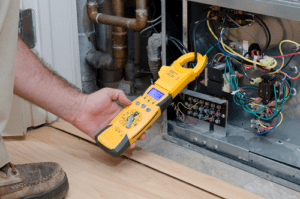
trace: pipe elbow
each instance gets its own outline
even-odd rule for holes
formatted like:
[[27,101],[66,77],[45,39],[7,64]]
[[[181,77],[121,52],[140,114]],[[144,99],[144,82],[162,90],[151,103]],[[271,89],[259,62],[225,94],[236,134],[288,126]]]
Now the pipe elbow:
[[98,14],[99,14],[97,10],[97,4],[94,2],[88,2],[87,7],[87,12],[89,17],[94,23],[98,23],[97,18]]
[[131,29],[135,31],[138,31],[139,32],[144,29],[147,25],[148,17],[148,13],[147,9],[140,9],[136,10],[136,19],[135,19],[133,24],[132,27],[128,27]]

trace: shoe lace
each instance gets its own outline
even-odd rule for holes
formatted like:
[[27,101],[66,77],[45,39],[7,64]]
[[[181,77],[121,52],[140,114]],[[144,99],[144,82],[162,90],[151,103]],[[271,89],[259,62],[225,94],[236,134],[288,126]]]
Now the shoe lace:
[[5,165],[5,166],[1,168],[2,171],[6,173],[7,173],[9,168],[12,168],[12,172],[14,175],[17,174],[17,171],[13,163],[9,162]]

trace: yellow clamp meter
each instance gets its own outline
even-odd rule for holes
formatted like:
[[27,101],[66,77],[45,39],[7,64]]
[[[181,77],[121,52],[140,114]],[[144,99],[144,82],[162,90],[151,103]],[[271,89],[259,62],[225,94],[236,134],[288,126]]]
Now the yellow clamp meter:
[[99,147],[113,156],[119,156],[151,125],[172,102],[176,95],[202,72],[205,67],[207,59],[207,56],[197,55],[197,64],[194,69],[183,68],[182,66],[187,63],[194,60],[194,53],[189,53],[182,56],[173,63],[171,67],[167,66],[162,66],[159,72],[159,79],[152,85],[148,88],[144,94],[133,101],[131,105],[125,108],[114,118],[110,124],[98,133],[95,137],[95,139]]

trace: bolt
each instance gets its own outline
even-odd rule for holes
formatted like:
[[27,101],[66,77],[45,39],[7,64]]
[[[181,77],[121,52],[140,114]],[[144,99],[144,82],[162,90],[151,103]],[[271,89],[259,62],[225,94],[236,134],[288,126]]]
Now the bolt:
[[221,117],[224,118],[225,118],[225,114],[222,114]]
[[297,90],[295,88],[291,88],[291,94],[292,96],[296,96],[297,94]]
[[197,142],[197,138],[195,138],[194,137],[193,142]]
[[201,145],[202,144],[204,147],[206,145],[206,141],[202,141]]
[[298,67],[296,66],[289,66],[290,70],[291,69],[293,73],[297,74],[298,72]]
[[248,26],[251,26],[253,24],[249,23]]
[[213,148],[215,149],[213,150],[217,150],[218,148],[218,146],[216,144]]

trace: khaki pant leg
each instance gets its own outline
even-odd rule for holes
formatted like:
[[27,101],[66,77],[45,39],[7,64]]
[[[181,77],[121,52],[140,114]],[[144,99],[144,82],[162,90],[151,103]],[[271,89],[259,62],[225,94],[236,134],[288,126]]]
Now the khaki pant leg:
[[10,115],[11,106],[12,102],[14,81],[14,70],[16,63],[17,44],[18,36],[19,5],[19,0],[0,0],[0,167],[4,166],[8,161],[8,154],[3,141],[1,135],[6,125]]

